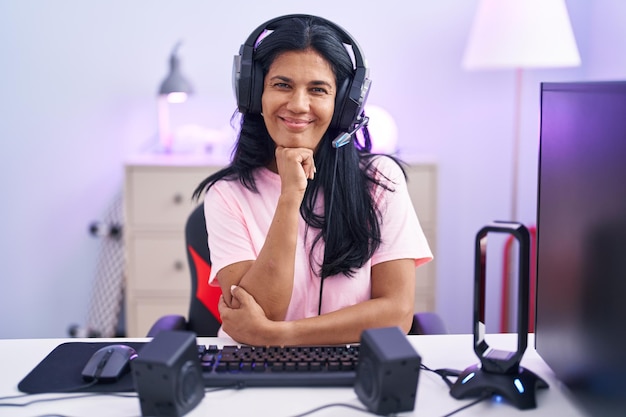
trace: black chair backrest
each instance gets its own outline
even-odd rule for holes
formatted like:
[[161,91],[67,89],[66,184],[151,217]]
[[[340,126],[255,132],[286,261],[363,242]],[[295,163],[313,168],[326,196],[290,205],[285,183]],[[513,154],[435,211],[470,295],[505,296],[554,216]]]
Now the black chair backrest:
[[200,204],[191,213],[186,223],[185,230],[186,249],[191,278],[191,293],[188,320],[188,330],[195,332],[199,336],[216,336],[221,323],[219,319],[211,310],[217,313],[216,292],[222,294],[218,287],[213,288],[208,286],[208,281],[211,264],[204,210],[204,204]]

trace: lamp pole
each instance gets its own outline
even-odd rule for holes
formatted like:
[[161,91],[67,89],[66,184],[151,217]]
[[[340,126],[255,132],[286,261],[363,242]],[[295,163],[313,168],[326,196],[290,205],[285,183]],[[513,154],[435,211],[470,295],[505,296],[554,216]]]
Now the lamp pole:
[[510,221],[518,221],[518,216],[517,211],[518,205],[519,183],[519,167],[521,140],[521,123],[522,99],[523,69],[519,67],[515,69],[514,125],[514,130],[512,160],[512,183],[511,190],[512,194],[511,203],[511,216]]

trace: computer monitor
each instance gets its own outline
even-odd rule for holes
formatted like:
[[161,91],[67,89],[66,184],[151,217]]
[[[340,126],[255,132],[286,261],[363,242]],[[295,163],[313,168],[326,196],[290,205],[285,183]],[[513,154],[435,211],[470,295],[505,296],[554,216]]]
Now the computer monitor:
[[537,216],[537,285],[535,343],[537,351],[554,372],[556,376],[573,390],[594,415],[626,415],[626,86],[626,82],[541,83],[541,114]]

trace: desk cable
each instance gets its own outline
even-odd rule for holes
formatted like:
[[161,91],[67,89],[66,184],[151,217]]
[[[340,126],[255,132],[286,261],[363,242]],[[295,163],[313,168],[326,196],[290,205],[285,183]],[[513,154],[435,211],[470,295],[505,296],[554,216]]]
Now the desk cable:
[[[5,407],[25,407],[36,403],[78,399],[93,396],[106,395],[127,398],[138,398],[137,393],[121,393],[111,392],[107,393],[101,392],[91,392],[69,397],[59,397],[35,399],[24,403],[6,403],[0,402],[0,408]],[[368,414],[378,415],[365,408],[346,403],[329,403],[290,417],[306,417],[322,410],[334,407],[343,407],[348,408]],[[492,394],[487,392],[474,401],[456,409],[441,417],[449,417],[478,403],[492,396]],[[454,370],[433,370],[421,364],[421,369],[436,373],[441,376],[444,380],[450,382],[447,378],[449,376],[454,376]],[[227,389],[240,389],[244,387],[238,385],[206,389],[205,392],[214,392]],[[38,394],[22,394],[18,395],[5,397],[0,397],[0,401],[28,397]],[[63,414],[45,414],[37,417],[71,417]],[[41,394],[51,394],[51,392],[40,393]],[[56,393],[70,393],[66,391]]]
[[[94,392],[78,393],[76,390],[88,388],[98,382],[95,379],[92,383],[83,385],[67,390],[54,391],[37,393],[28,393],[4,397],[0,397],[0,410],[4,407],[26,407],[36,403],[51,402],[78,399],[87,397],[104,396],[110,396],[126,398],[138,398],[138,394],[134,392],[121,393],[119,392]],[[80,394],[69,396],[60,396],[48,398],[42,398],[34,399],[22,403],[14,402],[1,402],[3,401],[29,397],[40,394]],[[239,384],[221,387],[211,388],[205,388],[205,393],[214,392],[229,389],[239,389],[243,387]],[[52,413],[36,416],[39,417],[71,417],[63,414]]]
[[[448,378],[450,377],[458,377],[461,373],[461,371],[447,368],[437,369],[432,369],[423,364],[420,364],[420,369],[430,372],[432,372],[440,376],[449,388],[455,383]],[[448,417],[453,415],[477,404],[491,397],[492,393],[486,391],[481,395],[473,401],[458,408],[444,415],[443,417]]]
[[[89,392],[69,397],[63,396],[48,398],[35,399],[22,403],[10,403],[1,401],[29,397],[38,394],[51,394],[55,393],[62,394],[75,394],[79,390],[88,388],[96,384],[98,380],[95,380],[90,383],[64,390],[39,393],[30,393],[4,397],[0,397],[0,408],[7,407],[25,407],[37,403],[76,399],[92,396],[105,395],[129,398],[138,398],[137,393],[95,392]],[[303,417],[311,415],[324,409],[335,407],[344,407],[356,410],[367,414],[378,415],[365,408],[346,403],[329,403],[293,416],[291,417]],[[420,369],[438,374],[450,388],[453,384],[448,377],[458,377],[461,372],[453,369],[432,369],[423,364],[420,364]],[[441,417],[448,417],[479,403],[492,396],[492,392],[486,392],[475,400],[446,414]],[[205,392],[207,393],[230,389],[240,389],[245,388],[240,384],[232,384],[234,385],[212,388],[205,388]],[[44,417],[70,417],[59,414],[48,414]]]

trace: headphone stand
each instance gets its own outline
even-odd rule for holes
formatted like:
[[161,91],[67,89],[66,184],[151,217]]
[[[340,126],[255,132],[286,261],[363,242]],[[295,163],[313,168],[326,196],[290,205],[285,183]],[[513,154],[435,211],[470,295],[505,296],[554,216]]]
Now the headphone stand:
[[[537,388],[548,388],[548,384],[533,372],[520,366],[520,362],[527,347],[528,329],[530,234],[524,225],[514,222],[496,222],[482,228],[476,236],[475,249],[474,310],[473,319],[474,350],[481,363],[471,366],[464,370],[451,387],[450,394],[455,398],[479,397],[492,394],[499,394],[506,398],[519,409],[530,409],[536,407],[535,395]],[[517,351],[513,352],[492,349],[485,340],[485,308],[487,236],[488,232],[503,232],[513,235],[519,242],[518,269]]]

